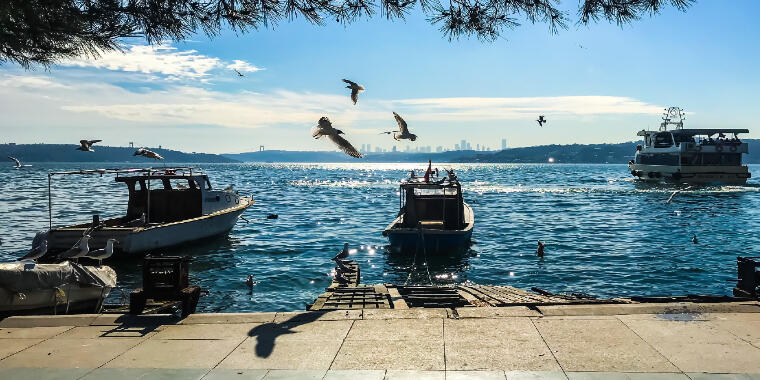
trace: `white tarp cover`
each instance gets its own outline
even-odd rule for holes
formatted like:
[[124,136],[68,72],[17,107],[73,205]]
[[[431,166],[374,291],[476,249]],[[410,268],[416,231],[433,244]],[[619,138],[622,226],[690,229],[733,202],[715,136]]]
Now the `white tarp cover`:
[[37,264],[29,262],[19,262],[17,263],[0,263],[0,286],[12,292],[25,292],[40,289],[50,289],[67,284],[75,284],[105,287],[114,287],[116,283],[116,272],[108,266],[84,266],[76,263],[66,262],[58,264]]

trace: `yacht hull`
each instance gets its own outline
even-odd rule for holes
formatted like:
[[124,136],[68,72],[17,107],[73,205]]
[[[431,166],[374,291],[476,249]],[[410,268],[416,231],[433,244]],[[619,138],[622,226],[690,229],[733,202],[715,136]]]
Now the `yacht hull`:
[[751,176],[748,170],[747,166],[683,166],[659,165],[648,165],[629,163],[628,167],[632,175],[639,180],[648,182],[663,183],[716,184],[744,185]]

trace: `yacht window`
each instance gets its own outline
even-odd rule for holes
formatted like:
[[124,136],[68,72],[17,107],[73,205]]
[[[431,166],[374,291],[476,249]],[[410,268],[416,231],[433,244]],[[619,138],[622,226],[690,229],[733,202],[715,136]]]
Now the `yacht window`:
[[673,139],[671,134],[669,133],[659,133],[655,135],[654,140],[654,147],[657,148],[665,148],[673,146]]

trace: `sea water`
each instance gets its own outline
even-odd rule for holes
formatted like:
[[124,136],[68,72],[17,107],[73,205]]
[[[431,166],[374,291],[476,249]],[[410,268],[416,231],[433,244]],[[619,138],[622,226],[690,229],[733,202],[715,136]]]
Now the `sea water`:
[[[753,176],[745,186],[705,186],[682,191],[666,204],[673,191],[686,186],[649,185],[634,182],[625,165],[499,164],[433,164],[439,168],[454,168],[462,183],[464,197],[476,213],[472,248],[459,257],[418,257],[416,262],[407,257],[388,254],[382,231],[398,214],[398,183],[413,169],[423,172],[423,164],[272,164],[203,165],[216,189],[232,184],[241,195],[252,195],[256,202],[228,235],[156,253],[191,255],[191,282],[209,291],[199,302],[199,312],[228,312],[302,310],[331,284],[332,258],[348,241],[352,259],[360,263],[363,283],[432,284],[472,283],[542,288],[553,292],[576,292],[602,297],[642,295],[730,294],[736,277],[736,256],[760,255],[760,166],[749,166]],[[115,164],[41,164],[15,171],[11,163],[0,169],[0,261],[13,260],[28,251],[35,233],[48,227],[47,173],[51,171],[127,166]],[[52,184],[53,226],[90,222],[94,213],[104,218],[123,215],[126,210],[127,188],[110,175],[54,177]],[[111,293],[110,301],[117,302],[140,284],[140,259],[121,259],[107,262],[118,272],[118,288]],[[535,257],[537,239],[546,242],[545,258]],[[252,274],[256,283],[250,290],[244,279]],[[279,214],[279,219],[266,219],[267,214]]]

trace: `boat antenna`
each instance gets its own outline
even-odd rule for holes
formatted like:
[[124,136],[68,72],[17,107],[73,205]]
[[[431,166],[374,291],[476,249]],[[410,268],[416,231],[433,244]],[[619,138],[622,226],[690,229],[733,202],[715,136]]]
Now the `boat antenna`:
[[663,121],[660,125],[659,131],[666,131],[668,125],[674,125],[674,129],[678,130],[683,129],[683,121],[686,119],[684,110],[679,107],[670,107],[665,110],[662,117]]

